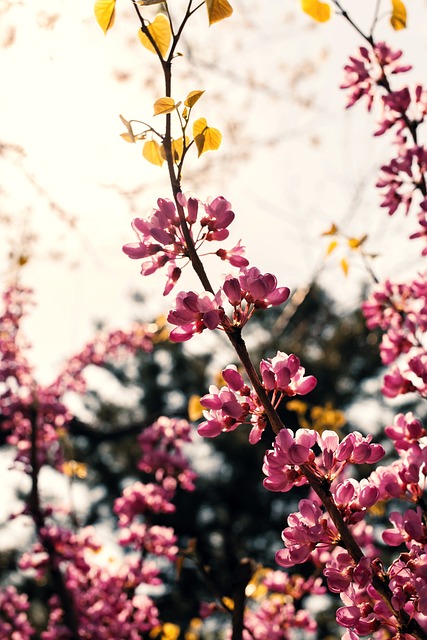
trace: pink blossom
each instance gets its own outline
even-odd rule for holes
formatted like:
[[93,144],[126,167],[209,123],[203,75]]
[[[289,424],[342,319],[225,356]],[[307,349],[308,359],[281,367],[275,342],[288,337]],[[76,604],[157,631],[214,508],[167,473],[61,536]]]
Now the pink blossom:
[[287,520],[289,526],[283,530],[282,537],[286,549],[280,550],[276,553],[276,561],[280,566],[287,567],[291,567],[304,562],[309,558],[312,550],[320,543],[328,545],[332,544],[335,534],[330,531],[327,525],[326,519],[318,505],[310,500],[301,500],[299,503],[299,511],[290,515]]
[[179,342],[186,341],[192,338],[194,334],[199,333],[206,329],[212,330],[218,327],[225,314],[222,306],[222,295],[220,290],[215,296],[209,292],[204,292],[198,295],[194,292],[191,291],[187,292],[180,292],[175,301],[175,308],[169,312],[168,321],[172,324],[177,325],[177,328],[172,330],[170,334],[170,339],[174,342]]
[[344,67],[345,73],[344,81],[339,88],[345,89],[349,89],[349,95],[347,104],[347,108],[352,106],[365,95],[367,99],[367,109],[371,110],[375,94],[376,86],[381,86],[386,75],[402,73],[409,71],[412,67],[409,65],[402,65],[399,61],[402,55],[402,51],[394,51],[389,48],[387,44],[383,42],[378,42],[372,50],[365,47],[360,47],[358,55],[350,57],[350,62]]
[[[183,261],[185,266],[188,262],[188,235],[198,251],[205,242],[224,241],[229,235],[228,228],[235,216],[230,204],[224,197],[220,196],[204,204],[194,197],[180,193],[176,198],[182,215],[181,219],[174,203],[167,199],[159,198],[155,209],[145,218],[135,218],[132,223],[132,227],[137,237],[137,242],[125,244],[122,251],[132,259],[141,261],[141,275],[148,276],[167,265],[167,279],[163,294],[167,296],[181,276],[182,268],[176,262]],[[238,267],[246,267],[248,262],[244,255],[244,248],[240,242],[231,249],[222,248],[212,253]],[[184,233],[183,224],[187,225],[188,234]]]
[[277,390],[287,396],[304,395],[313,390],[317,383],[315,376],[304,376],[305,370],[300,364],[299,358],[293,354],[289,355],[285,353],[278,351],[275,357],[270,360],[261,360],[260,369],[264,386],[268,390]]

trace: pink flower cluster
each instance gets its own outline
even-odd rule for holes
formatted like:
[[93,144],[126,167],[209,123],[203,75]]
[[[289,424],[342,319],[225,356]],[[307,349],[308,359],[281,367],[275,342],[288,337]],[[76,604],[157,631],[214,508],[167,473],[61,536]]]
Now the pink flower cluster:
[[[280,640],[292,637],[294,633],[315,634],[317,630],[317,624],[307,609],[304,608],[304,598],[309,595],[319,595],[324,594],[326,590],[320,578],[311,578],[306,579],[297,574],[290,575],[282,571],[260,569],[261,577],[256,573],[248,586],[249,594],[249,602],[244,614],[244,623],[243,640],[263,640],[267,639]],[[201,618],[207,618],[220,608],[214,603],[202,603],[201,612]],[[231,634],[227,634],[226,638],[231,638]],[[253,595],[250,593],[253,587]]]
[[340,88],[351,89],[347,107],[351,106],[363,96],[367,97],[369,111],[377,93],[381,94],[382,112],[375,135],[379,136],[390,130],[394,130],[397,153],[388,163],[383,165],[376,186],[382,190],[381,207],[385,208],[391,216],[401,207],[407,214],[417,193],[416,204],[419,208],[417,216],[419,229],[410,235],[410,239],[422,238],[426,242],[421,254],[427,255],[427,185],[426,181],[427,163],[427,149],[419,143],[418,128],[424,122],[427,115],[427,90],[421,85],[416,85],[412,91],[405,86],[394,91],[390,84],[390,75],[408,72],[411,67],[400,63],[402,51],[392,51],[385,43],[378,43],[370,50],[364,47],[360,48],[358,57],[350,57],[350,64],[345,67],[346,77]]
[[14,586],[7,586],[2,590],[0,590],[0,637],[15,640],[31,640],[34,636],[35,630],[29,622],[27,613],[30,607],[27,595],[18,593]]
[[152,334],[144,325],[136,324],[127,332],[121,331],[103,332],[85,346],[83,350],[66,362],[56,380],[50,385],[39,385],[34,378],[33,370],[24,352],[30,347],[22,336],[21,323],[27,308],[31,303],[31,291],[14,285],[3,294],[4,311],[0,318],[0,345],[2,356],[0,363],[0,410],[2,418],[0,425],[7,435],[7,442],[16,448],[16,461],[29,472],[30,466],[31,434],[34,422],[36,427],[37,451],[38,466],[49,464],[60,470],[64,462],[62,447],[62,439],[72,416],[63,401],[64,395],[68,390],[83,394],[86,390],[86,382],[84,378],[84,369],[90,365],[102,366],[111,358],[135,353],[139,348],[149,352],[152,348]]
[[[256,267],[244,268],[240,270],[238,277],[226,276],[223,287],[215,295],[206,291],[200,294],[193,292],[181,292],[177,295],[174,308],[168,315],[168,321],[177,327],[170,332],[170,339],[174,342],[182,342],[191,339],[195,334],[200,333],[206,329],[213,330],[219,327],[225,330],[235,327],[243,328],[256,309],[263,309],[282,304],[289,296],[289,287],[277,287],[277,280],[275,276],[268,273],[263,275]],[[227,300],[233,308],[231,317],[227,316],[223,306]]]
[[394,283],[388,280],[376,287],[367,301],[363,303],[362,308],[369,329],[379,328],[384,332],[380,347],[380,352],[383,363],[388,365],[395,363],[394,367],[384,377],[383,393],[388,397],[393,397],[410,392],[416,392],[423,396],[427,396],[427,346],[425,342],[425,335],[427,327],[427,287],[426,274],[421,274],[410,282]]
[[[182,229],[181,220],[174,203],[167,199],[158,199],[157,206],[146,219],[139,218],[133,219],[132,226],[138,238],[138,242],[124,245],[123,250],[130,258],[142,260],[141,275],[150,275],[167,264],[167,282],[164,292],[164,296],[170,292],[180,277],[181,269],[177,264],[177,260],[183,259],[187,262],[189,256],[187,242]],[[180,193],[178,199],[191,239],[198,251],[205,242],[225,240],[229,234],[228,228],[235,216],[230,204],[226,199],[220,196],[204,204],[194,197],[187,197]],[[228,261],[231,265],[239,267],[247,266],[248,262],[244,256],[244,249],[239,243],[232,250],[219,249],[216,253],[222,260]]]
[[[102,640],[106,638],[119,637],[125,640],[137,640],[159,623],[158,611],[151,598],[140,592],[140,586],[150,584],[155,585],[159,584],[158,569],[142,562],[140,558],[129,556],[119,564],[108,563],[98,559],[102,544],[96,539],[93,529],[87,528],[74,533],[65,528],[47,524],[40,533],[40,540],[20,561],[21,569],[35,571],[38,578],[45,580],[48,570],[55,565],[62,573],[79,635],[96,640]],[[68,639],[71,631],[65,621],[62,604],[56,595],[49,600],[49,619],[45,630],[40,633],[41,640]]]
[[[382,446],[372,442],[372,435],[365,437],[357,432],[350,433],[340,442],[337,433],[326,430],[322,434],[310,429],[298,429],[295,434],[289,429],[283,429],[276,437],[272,450],[267,451],[263,468],[265,474],[264,485],[268,490],[287,492],[294,486],[299,486],[307,482],[301,465],[310,465],[318,476],[334,480],[348,464],[372,464],[377,462],[384,456],[384,450]],[[354,494],[354,487],[348,486],[345,500],[339,499],[344,504],[352,499]],[[317,458],[312,448],[316,446],[320,447],[321,453]],[[371,496],[368,501],[373,503]],[[341,488],[337,485],[335,491]]]
[[[160,418],[140,435],[141,457],[139,466],[143,472],[151,474],[155,482],[137,482],[126,488],[114,504],[121,530],[116,542],[126,548],[126,554],[118,556],[114,562],[103,558],[104,547],[91,527],[76,528],[75,523],[65,524],[70,514],[66,508],[54,508],[32,492],[30,502],[20,515],[31,518],[35,524],[36,543],[19,559],[19,568],[30,578],[47,582],[54,595],[49,599],[47,623],[39,635],[42,640],[66,640],[75,636],[99,640],[116,637],[126,640],[138,640],[160,624],[159,613],[152,599],[146,592],[147,588],[162,585],[159,568],[153,559],[160,557],[173,561],[178,553],[177,538],[172,528],[153,524],[153,515],[174,512],[173,499],[178,486],[185,490],[194,490],[194,475],[185,456],[184,447],[191,440],[190,425],[184,420]],[[42,465],[49,465],[61,472],[64,460],[61,441],[72,416],[62,402],[62,396],[69,391],[83,393],[87,390],[83,371],[90,363],[101,367],[111,358],[120,358],[141,349],[152,350],[152,333],[143,325],[134,325],[129,332],[117,331],[101,334],[68,361],[51,386],[38,385],[23,351],[29,346],[22,339],[20,324],[29,300],[30,291],[13,286],[4,296],[5,310],[0,319],[0,338],[3,357],[0,362],[0,407],[2,418],[1,426],[6,431],[8,443],[16,447],[17,458],[31,478],[33,488],[37,488],[35,481]],[[0,636],[13,639],[31,640],[34,631],[27,619],[28,602],[25,595],[19,595],[13,588],[0,588]],[[37,457],[37,466],[33,470],[34,453]]]
[[191,426],[185,419],[175,419],[162,416],[151,425],[143,430],[137,439],[141,448],[142,456],[138,464],[138,468],[145,473],[153,474],[156,481],[161,484],[167,477],[169,487],[174,479],[178,486],[187,491],[191,491],[195,489],[194,482],[196,476],[195,472],[191,470],[188,459],[185,454],[185,446],[192,442]]
[[364,96],[366,97],[368,110],[371,110],[376,93],[377,85],[383,85],[388,75],[407,72],[411,69],[411,65],[403,65],[400,61],[402,54],[401,50],[394,51],[384,42],[378,42],[372,50],[365,47],[360,47],[357,56],[350,56],[350,62],[344,67],[345,73],[345,78],[340,88],[345,89],[349,89],[349,95],[347,104],[347,108],[352,106]]
[[[203,413],[206,420],[198,426],[198,433],[206,437],[217,437],[221,432],[232,431],[242,424],[247,423],[253,425],[248,439],[251,444],[258,443],[267,424],[264,410],[256,393],[251,390],[235,366],[231,365],[222,370],[223,379],[228,384],[219,389],[212,384],[209,393],[201,398],[201,404],[206,409]],[[296,395],[304,395],[310,392],[316,385],[316,380],[314,376],[304,376],[305,370],[300,364],[300,360],[293,354],[289,355],[278,351],[276,356],[270,360],[262,360],[260,367],[263,385],[267,392],[272,392],[272,402],[276,408],[284,398]]]

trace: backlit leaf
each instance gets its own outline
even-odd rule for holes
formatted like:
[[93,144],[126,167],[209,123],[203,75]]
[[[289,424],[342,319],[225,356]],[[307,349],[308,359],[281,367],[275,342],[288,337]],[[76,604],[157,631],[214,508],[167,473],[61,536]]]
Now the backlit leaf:
[[121,134],[121,137],[128,142],[135,142],[135,137],[133,133],[132,127],[129,121],[128,121],[121,115],[120,114],[120,118],[122,122],[125,126],[127,130],[127,133],[125,133]]
[[392,0],[392,14],[390,20],[392,26],[394,30],[400,30],[406,28],[407,15],[406,8],[404,4],[401,0]]
[[[172,37],[172,33],[169,21],[165,14],[160,13],[155,18],[152,23],[148,25],[148,30],[156,44],[162,57],[165,57],[169,49]],[[138,35],[141,42],[145,48],[154,53],[156,53],[156,51],[149,39],[140,29]]]
[[211,25],[226,18],[231,16],[233,12],[233,9],[228,0],[206,0],[206,5],[208,13],[209,23]]
[[340,262],[341,267],[345,276],[347,276],[349,270],[349,266],[347,260],[344,258],[342,258]]
[[202,417],[203,413],[203,408],[200,402],[200,396],[196,395],[192,395],[189,399],[187,409],[190,422],[194,422],[198,420]]
[[359,238],[352,237],[348,239],[348,246],[352,249],[354,250],[359,248],[366,240],[367,239],[367,235],[366,234]]
[[337,234],[338,230],[337,226],[333,223],[329,229],[321,234],[322,236],[326,236],[330,235],[332,236]]
[[193,132],[194,140],[198,150],[198,156],[207,151],[212,150],[217,150],[221,144],[222,138],[221,132],[217,129],[208,126],[205,118],[200,118],[193,123]]
[[184,102],[184,105],[189,108],[193,107],[196,102],[198,101],[205,91],[203,90],[196,90],[191,92],[187,95],[187,96]]
[[319,0],[301,0],[302,6],[303,11],[309,15],[315,20],[319,22],[325,22],[329,20],[331,12],[329,5]]
[[128,143],[134,143],[135,141],[135,136],[132,135],[126,132],[119,135]]
[[[173,158],[173,162],[177,164],[181,160],[183,151],[183,138],[181,137],[171,141],[172,152]],[[166,160],[166,152],[163,144],[161,148],[162,157]],[[186,141],[187,148],[190,142],[190,141],[187,135],[185,139]]]
[[162,631],[162,640],[177,640],[180,634],[181,629],[178,625],[168,622],[167,622],[163,624]]
[[161,148],[157,141],[153,140],[149,140],[144,143],[143,148],[143,157],[151,163],[158,166],[162,166],[164,159],[161,152]]
[[170,97],[164,97],[157,100],[154,104],[154,115],[165,114],[171,113],[176,108],[175,101]]
[[105,34],[112,27],[114,23],[115,13],[115,0],[96,0],[94,7],[95,18]]
[[330,255],[335,249],[338,245],[338,243],[335,239],[334,241],[331,241],[327,249],[327,255]]

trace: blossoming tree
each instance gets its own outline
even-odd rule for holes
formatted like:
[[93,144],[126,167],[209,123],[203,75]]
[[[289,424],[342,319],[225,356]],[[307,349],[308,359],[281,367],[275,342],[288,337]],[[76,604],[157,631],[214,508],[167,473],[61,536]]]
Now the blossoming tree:
[[[427,639],[427,509],[424,493],[427,470],[427,433],[417,415],[400,412],[385,429],[387,448],[355,430],[341,437],[333,430],[318,431],[304,424],[294,431],[281,421],[280,407],[291,398],[308,395],[316,386],[316,378],[306,371],[298,356],[279,351],[257,363],[252,360],[244,338],[247,325],[259,310],[282,306],[290,299],[290,289],[248,262],[243,245],[228,246],[229,228],[236,218],[230,202],[221,194],[203,203],[182,184],[183,167],[188,153],[218,150],[222,137],[220,131],[192,113],[204,92],[194,87],[181,102],[174,96],[173,71],[178,45],[195,12],[206,9],[209,25],[228,18],[233,9],[227,0],[187,1],[183,10],[158,0],[141,0],[133,4],[142,45],[157,57],[166,92],[154,102],[154,115],[163,117],[163,127],[122,117],[127,142],[142,143],[145,160],[168,169],[168,197],[160,197],[151,213],[132,222],[137,241],[123,246],[124,253],[140,263],[143,277],[165,269],[164,296],[176,289],[186,267],[195,270],[201,289],[177,292],[168,315],[171,342],[186,342],[207,331],[221,331],[233,348],[239,363],[224,367],[220,384],[211,386],[200,402],[204,415],[196,430],[206,439],[249,427],[248,442],[257,447],[268,432],[273,442],[264,457],[265,490],[280,493],[305,492],[296,512],[289,513],[275,561],[284,571],[256,571],[250,559],[242,561],[230,598],[211,588],[216,600],[201,605],[201,616],[208,619],[221,611],[231,618],[221,637],[290,639],[297,632],[316,635],[316,619],[301,603],[307,594],[337,593],[342,601],[335,614],[345,640],[364,638]],[[1,380],[2,429],[16,452],[15,464],[28,475],[30,490],[21,511],[13,515],[32,523],[36,541],[19,559],[20,568],[36,581],[49,583],[48,613],[42,629],[36,627],[29,610],[32,596],[9,584],[0,593],[0,630],[5,638],[53,640],[65,638],[96,640],[180,637],[181,630],[161,616],[150,588],[162,586],[161,563],[180,563],[180,558],[197,556],[193,542],[183,549],[174,530],[156,523],[156,516],[173,512],[177,490],[193,491],[196,478],[185,455],[185,445],[191,438],[191,425],[185,420],[160,417],[139,435],[139,469],[153,477],[151,482],[130,482],[114,503],[119,542],[126,551],[118,565],[99,561],[100,535],[89,526],[79,527],[68,510],[44,501],[39,490],[40,473],[47,465],[64,474],[71,467],[66,455],[67,430],[73,418],[65,403],[67,391],[85,392],[84,370],[90,363],[102,367],[108,359],[140,349],[149,351],[158,337],[155,326],[139,326],[99,337],[68,361],[56,380],[49,386],[38,385],[26,357],[19,324],[28,306],[29,291],[16,285],[6,291],[0,324],[2,345]],[[427,111],[427,92],[423,87],[398,84],[410,68],[401,53],[374,38],[381,2],[375,4],[370,33],[362,31],[339,1],[302,0],[302,9],[320,23],[330,19],[332,6],[365,42],[346,65],[342,89],[347,90],[349,108],[361,99],[380,118],[374,135],[392,135],[393,158],[382,166],[376,186],[381,191],[381,205],[391,216],[401,209],[417,217],[411,239],[417,243],[427,238],[426,150],[420,138]],[[382,330],[381,358],[387,369],[382,392],[390,399],[412,392],[425,399],[427,384],[426,320],[427,292],[425,272],[420,271],[410,282],[377,282],[362,309],[369,328]],[[106,33],[113,25],[116,0],[96,0],[96,19]],[[211,280],[203,258],[210,253],[226,264],[228,272],[218,284]],[[406,8],[400,0],[392,0],[389,10],[393,29],[406,27]],[[209,637],[202,621],[193,619],[182,633],[186,640]],[[375,529],[375,512],[386,511],[390,524],[380,535]],[[329,253],[345,237],[340,229],[331,225]],[[349,246],[364,255],[364,238],[348,238]],[[305,562],[314,570],[306,579],[292,570]],[[212,578],[200,562],[200,570],[208,585]],[[383,544],[396,551],[383,555]]]

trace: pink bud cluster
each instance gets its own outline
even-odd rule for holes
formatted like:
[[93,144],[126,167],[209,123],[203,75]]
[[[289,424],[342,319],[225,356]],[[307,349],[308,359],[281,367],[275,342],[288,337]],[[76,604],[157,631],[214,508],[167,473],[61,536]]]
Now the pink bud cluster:
[[[297,574],[291,575],[281,571],[261,570],[264,574],[261,578],[257,578],[257,572],[248,586],[249,605],[245,610],[243,640],[263,640],[267,639],[280,640],[293,636],[294,633],[313,634],[317,632],[317,624],[309,612],[304,606],[303,599],[309,595],[323,595],[326,590],[320,578],[310,578],[306,579]],[[201,618],[207,618],[220,608],[214,603],[202,603],[201,612]],[[253,595],[251,593],[252,587],[254,588]],[[257,595],[261,589],[261,596]],[[231,633],[225,637],[230,638]]]
[[[65,528],[48,524],[40,532],[40,539],[30,551],[23,556],[20,562],[21,569],[25,571],[35,571],[38,579],[45,580],[48,572],[53,566],[61,571],[77,627],[79,636],[99,640],[116,636],[128,640],[136,640],[159,623],[158,611],[152,599],[140,591],[141,587],[148,584],[159,585],[158,568],[145,564],[136,556],[129,556],[119,564],[98,559],[102,546],[92,528],[84,528],[75,533]],[[48,623],[45,630],[40,633],[41,640],[54,640],[70,637],[70,630],[65,621],[62,604],[56,595],[50,599]]]
[[[141,275],[149,275],[168,264],[167,277],[164,296],[170,292],[180,277],[181,269],[177,264],[177,260],[181,259],[188,261],[189,256],[186,238],[182,230],[180,216],[174,203],[170,200],[160,198],[157,202],[157,206],[146,219],[138,218],[133,220],[132,226],[138,238],[138,242],[124,245],[123,250],[130,258],[142,260]],[[179,194],[178,205],[182,211],[182,216],[188,228],[189,235],[198,251],[205,242],[220,241],[226,240],[229,234],[228,228],[235,216],[230,204],[226,199],[220,196],[204,204],[194,197]],[[248,262],[244,256],[244,248],[239,244],[230,250],[219,249],[215,254],[223,260],[228,261],[231,265],[239,267],[247,266]]]
[[[139,640],[160,624],[159,613],[152,598],[147,595],[147,588],[161,586],[160,570],[155,560],[160,557],[173,561],[178,553],[177,538],[172,528],[153,524],[156,515],[175,511],[173,500],[177,487],[187,490],[193,490],[195,476],[190,467],[183,448],[191,441],[190,425],[184,420],[160,418],[140,435],[141,456],[140,470],[153,476],[153,482],[137,482],[125,489],[115,505],[120,531],[116,542],[126,549],[126,555],[119,560],[107,560],[103,545],[92,528],[65,524],[70,513],[66,507],[60,509],[45,504],[39,495],[31,494],[31,499],[21,515],[33,519],[37,541],[19,560],[20,570],[29,577],[44,582],[48,580],[54,594],[48,602],[48,620],[40,635],[41,640],[65,640],[75,636],[97,640],[119,637],[123,640]],[[3,356],[0,362],[0,406],[2,418],[1,426],[6,431],[8,442],[17,448],[17,459],[31,477],[33,489],[42,465],[50,465],[60,472],[63,467],[62,439],[72,415],[62,402],[62,396],[69,391],[83,393],[87,390],[83,371],[90,363],[101,367],[111,358],[117,359],[141,349],[148,351],[152,349],[152,333],[143,325],[134,325],[129,332],[117,331],[101,334],[67,362],[51,386],[38,385],[23,351],[29,346],[22,339],[20,324],[30,299],[28,290],[13,287],[4,294],[5,311],[0,318],[0,338]],[[27,619],[28,599],[11,588],[0,589],[0,635],[12,639],[30,640],[35,632]],[[38,460],[34,469],[34,456]]]
[[141,449],[142,456],[138,464],[138,468],[145,473],[153,474],[156,482],[161,483],[168,477],[169,487],[174,479],[178,486],[187,491],[191,491],[195,489],[194,482],[196,476],[195,472],[191,470],[188,459],[185,453],[185,446],[192,442],[192,427],[185,419],[173,419],[162,416],[151,425],[143,430],[137,439]]
[[[309,465],[318,476],[334,480],[348,464],[372,464],[377,462],[384,456],[384,450],[382,446],[372,442],[372,435],[365,437],[357,432],[350,433],[340,442],[337,433],[327,430],[320,434],[312,429],[298,429],[295,434],[289,429],[283,429],[276,437],[272,450],[266,453],[263,470],[265,474],[264,485],[267,489],[274,491],[289,491],[294,486],[298,486],[307,482],[301,465]],[[349,486],[344,503],[353,498],[354,488]],[[321,453],[317,458],[313,449],[316,445],[320,447]],[[340,490],[340,485],[336,485],[335,491]]]
[[[213,330],[220,327],[226,330],[235,327],[242,328],[248,321],[256,309],[263,309],[282,304],[289,296],[289,287],[277,287],[277,280],[275,276],[269,273],[263,274],[255,267],[241,269],[237,278],[230,275],[226,277],[222,288],[215,295],[209,292],[198,294],[192,291],[188,292],[180,292],[176,298],[174,309],[168,314],[168,321],[178,327],[171,331],[170,338],[173,342],[182,342],[191,339],[195,334],[200,333],[206,329]],[[224,307],[226,300],[233,308],[231,316],[227,316]]]
[[[249,388],[235,366],[231,365],[222,370],[223,379],[228,384],[219,389],[212,384],[209,393],[201,398],[201,404],[206,409],[203,413],[206,420],[200,424],[198,430],[199,434],[208,437],[216,437],[222,432],[235,430],[240,424],[251,424],[252,428],[249,437],[250,444],[258,443],[267,424],[264,410],[256,393]],[[278,351],[276,356],[270,360],[263,360],[260,367],[263,385],[267,392],[271,392],[273,405],[277,407],[284,398],[296,395],[304,395],[310,392],[316,385],[316,380],[314,376],[304,376],[305,370],[300,364],[300,360],[293,354],[289,355]]]
[[34,636],[35,630],[29,622],[27,613],[30,607],[27,595],[18,593],[14,586],[8,586],[0,591],[0,637],[12,640],[31,640]]
[[144,557],[148,554],[158,556],[164,556],[170,560],[174,560],[178,554],[177,538],[172,528],[153,524],[152,520],[154,515],[171,513],[175,511],[175,506],[172,501],[178,487],[187,491],[194,491],[196,474],[191,470],[183,449],[185,445],[191,442],[191,426],[186,420],[172,419],[163,416],[143,431],[138,439],[142,455],[138,465],[139,469],[154,476],[155,483],[136,482],[125,488],[121,497],[115,500],[114,510],[118,517],[118,524],[121,529],[120,544],[143,553]]
[[349,96],[347,104],[347,108],[352,106],[360,99],[365,96],[367,100],[367,107],[370,111],[376,94],[377,85],[383,85],[388,75],[407,72],[411,69],[411,65],[403,65],[400,61],[402,54],[401,50],[394,51],[384,42],[378,42],[372,50],[365,47],[360,47],[358,55],[350,56],[350,62],[344,67],[345,73],[345,78],[340,88],[345,89],[349,89]]
[[[393,51],[384,43],[378,43],[370,50],[364,47],[360,48],[358,57],[350,57],[350,64],[345,67],[346,76],[341,88],[351,90],[347,106],[351,106],[363,96],[367,97],[369,111],[377,93],[381,95],[382,114],[375,135],[379,136],[390,130],[394,131],[394,141],[397,149],[395,157],[381,167],[380,175],[376,185],[382,192],[381,207],[385,208],[391,216],[401,207],[407,214],[416,199],[418,230],[411,234],[410,239],[420,238],[427,242],[427,186],[426,182],[427,162],[427,149],[418,141],[418,128],[424,122],[427,115],[427,90],[417,84],[412,91],[406,86],[393,91],[389,80],[391,75],[409,71],[411,67],[400,63],[402,51]],[[421,254],[427,255],[426,243]]]
[[369,329],[379,328],[384,332],[380,347],[380,352],[383,363],[387,365],[395,363],[390,372],[384,376],[383,394],[389,397],[393,397],[410,392],[416,392],[423,396],[427,396],[427,345],[425,341],[425,335],[427,327],[427,287],[425,272],[409,282],[394,283],[388,280],[376,287],[371,294],[367,301],[363,303],[362,308]]
[[36,430],[38,468],[47,463],[60,470],[64,461],[62,447],[62,440],[72,416],[63,401],[64,394],[68,391],[83,393],[87,390],[83,371],[90,365],[103,366],[109,359],[131,354],[140,349],[147,351],[152,350],[152,333],[144,325],[134,324],[128,332],[122,331],[101,332],[94,340],[86,344],[81,352],[73,356],[66,362],[56,380],[51,385],[39,385],[34,378],[33,370],[25,354],[29,346],[22,336],[21,322],[31,301],[31,291],[14,285],[3,294],[4,311],[0,318],[0,345],[2,356],[0,363],[0,410],[2,418],[1,427],[6,433],[8,443],[16,448],[16,460],[26,471],[30,471],[31,432],[35,423]]

